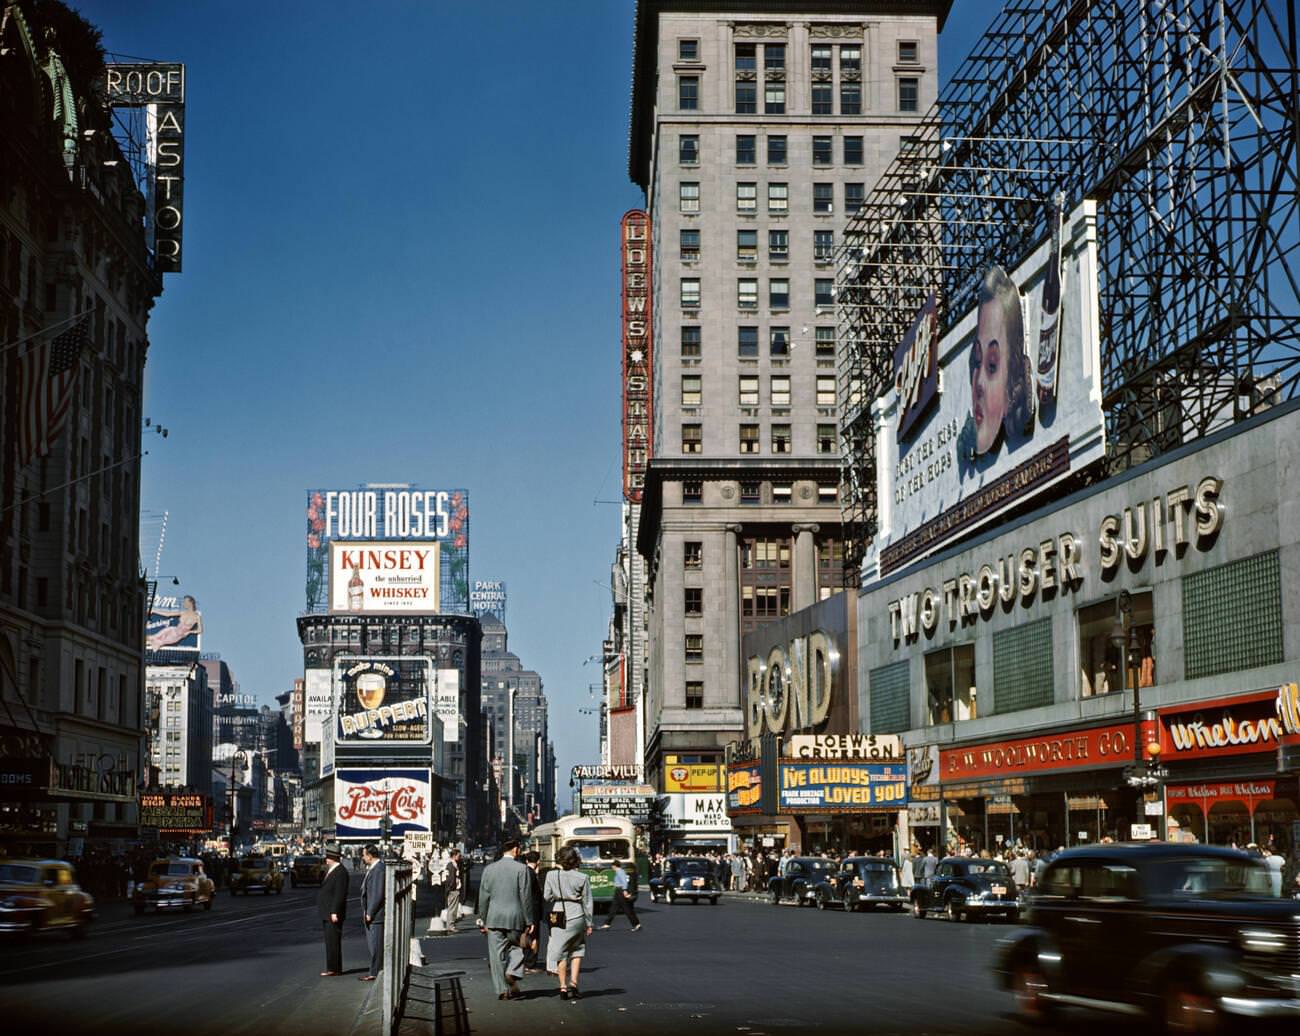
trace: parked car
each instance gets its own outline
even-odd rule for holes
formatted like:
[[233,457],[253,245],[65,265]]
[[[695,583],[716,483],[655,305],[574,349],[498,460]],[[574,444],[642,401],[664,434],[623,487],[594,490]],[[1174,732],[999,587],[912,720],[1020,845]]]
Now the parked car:
[[1230,849],[1186,844],[1117,844],[1066,850],[1045,869],[1027,913],[1030,928],[1001,941],[994,971],[1002,986],[1015,991],[1019,1013],[1026,1021],[1045,1022],[1064,1004],[1151,1014],[1164,1023],[1166,1031],[1211,1032],[1225,1027],[1228,1016],[1300,1018],[1300,915],[1294,900],[1274,896],[1267,867],[1257,858]]
[[840,862],[838,868],[815,886],[817,908],[824,910],[833,905],[841,905],[845,911],[865,910],[881,907],[902,911],[908,904],[908,897],[899,884],[897,869],[892,860],[879,857],[847,857]]
[[140,916],[148,906],[158,911],[180,907],[187,911],[201,905],[205,910],[211,910],[215,897],[215,883],[206,875],[202,861],[188,857],[170,857],[154,861],[150,866],[146,878],[135,886],[132,898],[134,912]]
[[694,903],[706,898],[715,906],[723,890],[711,861],[697,857],[669,857],[664,861],[660,875],[651,879],[649,883],[652,903],[662,899],[671,904],[683,899],[689,899]]
[[322,884],[325,873],[325,861],[322,856],[302,854],[296,857],[293,862],[290,871],[291,883],[295,888],[300,884]]
[[43,931],[58,930],[68,931],[73,938],[83,938],[95,916],[95,901],[90,894],[80,889],[72,866],[63,860],[14,858],[0,861],[0,933],[36,934]]
[[914,885],[911,894],[912,913],[916,918],[925,918],[930,912],[940,911],[951,921],[957,922],[976,917],[999,917],[1013,922],[1018,918],[1021,903],[1019,891],[1006,864],[998,860],[969,857],[951,857],[941,860],[933,878]]
[[784,863],[784,870],[769,881],[769,890],[774,906],[786,900],[792,900],[798,905],[813,905],[817,902],[818,886],[834,874],[837,866],[835,861],[817,857],[791,857]]
[[240,861],[238,869],[232,873],[230,882],[231,894],[234,895],[241,892],[246,895],[253,891],[260,891],[264,894],[282,893],[284,877],[275,858],[264,856],[245,856]]

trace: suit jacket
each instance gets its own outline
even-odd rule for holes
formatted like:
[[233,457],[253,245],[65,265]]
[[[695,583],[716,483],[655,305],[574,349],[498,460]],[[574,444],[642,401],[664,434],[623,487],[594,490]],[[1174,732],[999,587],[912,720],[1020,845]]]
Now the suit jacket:
[[319,919],[327,922],[332,914],[337,914],[341,923],[346,917],[346,907],[349,885],[349,875],[347,869],[340,863],[333,866],[323,881],[318,894],[317,902]]
[[368,868],[363,878],[361,894],[363,916],[369,916],[373,923],[382,923],[384,919],[385,865],[382,859]]
[[485,869],[480,879],[477,914],[485,927],[515,931],[521,931],[538,920],[532,896],[532,873],[527,866],[510,856],[504,856]]

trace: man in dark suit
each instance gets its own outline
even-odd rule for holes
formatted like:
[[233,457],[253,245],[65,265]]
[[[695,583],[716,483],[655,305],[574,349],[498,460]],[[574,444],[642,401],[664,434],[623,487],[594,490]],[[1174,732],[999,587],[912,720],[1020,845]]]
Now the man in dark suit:
[[349,884],[349,873],[341,864],[341,854],[336,847],[327,847],[324,852],[327,870],[319,891],[317,900],[318,912],[323,928],[326,957],[326,970],[321,972],[322,977],[336,976],[342,973],[342,961],[341,950],[342,928],[346,915],[346,906]]
[[370,954],[369,973],[361,977],[361,981],[374,981],[382,968],[384,924],[385,866],[381,859],[378,847],[372,843],[363,848],[363,861],[366,867],[362,883],[362,901],[363,921]]

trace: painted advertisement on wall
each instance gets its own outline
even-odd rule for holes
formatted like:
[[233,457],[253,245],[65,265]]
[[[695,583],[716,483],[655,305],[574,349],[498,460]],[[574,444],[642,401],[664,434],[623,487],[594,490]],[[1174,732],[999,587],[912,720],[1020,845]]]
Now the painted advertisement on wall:
[[379,542],[342,543],[335,541],[329,547],[329,611],[333,614],[363,615],[368,614],[432,615],[440,613],[440,544],[436,542],[387,543]]
[[192,653],[196,658],[201,650],[202,632],[202,615],[193,596],[185,595],[159,595],[154,597],[146,625],[146,652],[159,652]]
[[380,838],[382,818],[386,815],[391,819],[393,837],[431,831],[431,775],[429,769],[357,769],[347,768],[336,771],[334,779],[335,833],[337,838],[371,840]]
[[437,675],[436,689],[434,693],[434,712],[441,724],[443,744],[459,742],[460,712],[460,671],[456,669],[438,669]]
[[[469,515],[468,494],[464,489],[426,490],[410,484],[370,485],[350,490],[318,489],[308,491],[306,513],[306,612],[313,615],[331,611],[331,544],[393,548],[399,545],[422,549],[436,542],[439,611],[449,613],[469,614]],[[412,613],[412,609],[397,606],[399,598],[395,596],[380,613]],[[349,571],[341,590],[346,600],[352,575]]]
[[935,343],[932,295],[895,354],[895,385],[875,405],[880,529],[866,559],[865,579],[885,575],[1035,495],[1104,455],[1105,441],[1101,405],[1096,204],[1087,200],[1062,219],[1053,207],[1055,232],[1016,267],[990,266],[983,275],[976,306]]
[[389,744],[427,744],[431,741],[430,700],[434,682],[433,662],[428,658],[408,656],[371,657],[340,656],[335,660],[334,683],[337,696],[335,734],[336,744],[366,745]]

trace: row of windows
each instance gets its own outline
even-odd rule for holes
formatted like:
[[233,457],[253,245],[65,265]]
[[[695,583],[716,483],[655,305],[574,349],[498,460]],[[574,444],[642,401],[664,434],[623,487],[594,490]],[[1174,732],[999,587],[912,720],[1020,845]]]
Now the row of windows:
[[[790,196],[788,183],[776,182],[767,184],[767,212],[771,215],[785,216],[789,213]],[[696,180],[679,183],[679,210],[685,215],[701,213],[701,186]],[[812,184],[812,210],[815,215],[831,215],[834,211],[834,183],[821,182]],[[758,184],[754,182],[737,182],[736,187],[736,209],[738,213],[752,215],[758,213]],[[865,200],[865,184],[861,182],[843,183],[843,203],[845,214],[857,213]]]
[[[766,71],[785,70],[787,49],[784,43],[763,44],[763,66]],[[810,65],[813,72],[830,72],[832,68],[833,49],[831,44],[817,43],[810,47]],[[842,72],[861,73],[861,49],[858,43],[840,46],[840,66]],[[736,69],[757,70],[758,53],[756,44],[736,44]],[[897,40],[897,63],[902,64],[916,64],[919,59],[919,46],[917,40]],[[700,61],[699,38],[678,38],[678,60],[682,62]],[[742,67],[742,59],[748,63]]]
[[[791,374],[771,374],[769,378],[768,403],[774,407],[791,407]],[[703,376],[699,374],[683,374],[681,378],[681,406],[686,407],[698,407],[703,405]],[[760,376],[755,374],[741,374],[738,379],[738,406],[760,406]],[[836,379],[834,375],[816,375],[815,380],[815,397],[817,406],[835,406]]]
[[[771,569],[789,569],[791,561],[790,539],[778,537],[746,540],[741,543],[741,571]],[[832,568],[843,562],[843,542],[835,539],[820,539],[817,544],[818,565],[822,568]],[[703,566],[703,541],[683,541],[683,566],[686,571],[700,571]],[[819,503],[835,502],[838,498],[838,486],[833,483],[825,483],[818,486]],[[741,483],[743,492],[756,502],[760,499],[759,482]]]
[[[842,164],[849,166],[862,166],[865,160],[864,137],[859,134],[841,137]],[[689,166],[698,165],[701,157],[699,134],[681,134],[678,139],[678,157],[680,165]],[[753,134],[737,134],[735,140],[735,161],[737,165],[757,165],[757,136]],[[834,139],[833,135],[813,135],[812,140],[812,159],[815,166],[833,165]],[[768,165],[786,165],[788,160],[788,137],[784,135],[769,135],[766,139]]]
[[[761,425],[754,423],[743,423],[738,426],[738,449],[741,454],[759,454],[761,450]],[[699,423],[682,423],[681,428],[682,454],[699,454],[703,452],[703,425]],[[770,453],[775,454],[790,454],[792,450],[792,426],[788,424],[772,424],[770,428]],[[818,454],[834,454],[836,449],[836,434],[834,424],[817,424],[816,446]]]
[[[898,76],[895,81],[895,106],[898,113],[919,113],[919,78],[915,76]],[[678,112],[699,111],[700,76],[695,74],[678,75],[677,84]],[[863,93],[861,82],[855,80],[839,82],[839,114],[845,116],[862,115]],[[811,115],[837,115],[835,103],[836,92],[834,84],[829,82],[813,82],[811,89]],[[735,110],[737,114],[758,114],[758,83],[738,79],[735,83]],[[763,114],[773,115],[787,114],[785,82],[769,82],[764,85]]]
[[[757,262],[758,254],[759,231],[755,229],[739,229],[736,233],[736,258],[739,263],[752,264]],[[701,257],[701,230],[692,228],[684,228],[679,231],[680,258],[684,262],[698,262]],[[772,229],[767,232],[767,258],[774,262],[787,262],[789,258],[789,231],[785,229]],[[826,263],[833,261],[835,250],[834,230],[813,230],[813,253],[815,262]]]
[[[775,504],[785,504],[793,502],[793,482],[776,481],[769,483],[762,483],[755,481],[743,481],[739,484],[739,500],[742,505],[758,505],[764,502],[763,486],[767,486],[767,500]],[[681,483],[683,504],[701,504],[703,499],[703,484],[700,480],[687,480]],[[838,498],[838,486],[834,483],[825,483],[818,486],[818,502],[823,504],[836,502]],[[686,567],[699,567],[698,555],[693,566],[688,553]]]
[[[756,358],[759,354],[760,328],[755,325],[745,325],[737,328],[737,355],[742,358]],[[702,357],[702,327],[696,323],[681,326],[681,356],[689,358]],[[787,357],[791,354],[792,344],[789,326],[771,326],[768,331],[769,355],[776,357]],[[815,354],[817,359],[833,359],[835,355],[835,328],[828,326],[818,326],[813,329]]]
[[[682,309],[698,309],[702,304],[701,278],[696,277],[680,278],[679,297]],[[768,305],[771,310],[788,310],[790,306],[789,278],[770,278],[768,284]],[[757,278],[737,278],[737,304],[740,309],[758,309],[759,291]],[[814,278],[814,305],[820,309],[833,308],[835,295],[833,278]]]

